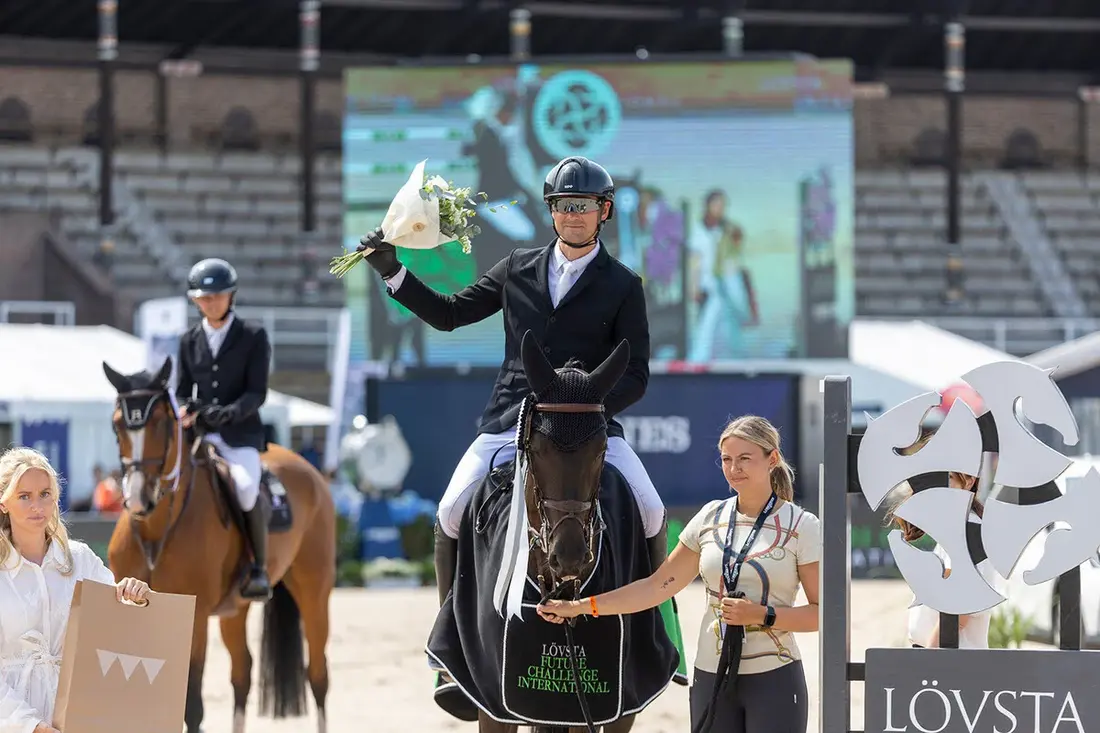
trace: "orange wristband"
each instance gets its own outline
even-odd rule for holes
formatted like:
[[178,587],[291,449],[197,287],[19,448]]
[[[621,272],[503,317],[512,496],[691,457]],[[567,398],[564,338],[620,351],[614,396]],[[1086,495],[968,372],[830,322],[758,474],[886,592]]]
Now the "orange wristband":
[[599,615],[597,607],[597,604],[595,596],[590,596],[591,615],[594,617],[598,617]]

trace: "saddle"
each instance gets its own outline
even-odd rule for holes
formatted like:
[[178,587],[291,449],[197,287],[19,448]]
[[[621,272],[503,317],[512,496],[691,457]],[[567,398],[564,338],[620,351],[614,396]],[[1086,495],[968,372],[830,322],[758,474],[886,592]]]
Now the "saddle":
[[[229,528],[231,521],[242,533],[246,532],[244,513],[240,506],[228,463],[212,444],[203,440],[196,442],[194,449],[198,464],[205,464],[211,469],[220,518],[223,526]],[[288,531],[294,523],[290,503],[287,498],[285,488],[268,466],[261,460],[262,471],[259,492],[267,518],[269,535]]]

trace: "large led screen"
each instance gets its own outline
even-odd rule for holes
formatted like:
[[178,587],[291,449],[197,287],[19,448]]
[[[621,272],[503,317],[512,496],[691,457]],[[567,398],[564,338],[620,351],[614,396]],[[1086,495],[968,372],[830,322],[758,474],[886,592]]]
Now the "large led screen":
[[[487,205],[517,201],[500,213],[481,212],[481,232],[466,255],[455,242],[433,251],[402,251],[402,261],[428,284],[444,292],[456,292],[516,248],[545,247],[555,238],[541,195],[545,174],[558,159],[577,153],[603,164],[617,181],[616,216],[602,232],[603,245],[644,278],[655,361],[847,356],[846,333],[854,308],[851,68],[847,62],[802,59],[759,62],[639,62],[587,65],[546,64],[360,68],[347,71],[344,146],[345,247],[353,247],[363,233],[379,225],[389,203],[419,160],[428,159],[427,171],[489,195]],[[449,334],[430,329],[388,296],[369,268],[360,267],[348,277],[348,302],[356,316],[352,349],[364,358],[423,366],[496,366],[502,359],[503,335],[501,314]]]

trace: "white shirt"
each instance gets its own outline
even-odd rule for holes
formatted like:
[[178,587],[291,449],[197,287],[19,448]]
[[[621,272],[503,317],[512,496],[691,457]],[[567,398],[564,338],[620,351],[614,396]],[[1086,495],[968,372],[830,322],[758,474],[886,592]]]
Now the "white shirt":
[[[556,308],[564,296],[576,282],[587,267],[596,257],[600,249],[601,244],[597,243],[596,247],[590,252],[582,257],[572,261],[568,260],[561,251],[560,245],[554,244],[548,268],[548,279],[552,304]],[[386,282],[387,288],[391,294],[399,289],[404,280],[407,270],[403,265],[398,272]]]
[[235,315],[231,312],[224,322],[220,327],[214,328],[205,317],[202,321],[202,326],[212,356],[216,357],[227,336],[228,331],[235,319]]
[[549,288],[552,304],[556,308],[564,297],[599,253],[600,247],[598,242],[591,252],[575,260],[568,260],[561,250],[561,246],[557,245],[553,247],[548,268],[548,278]]
[[115,585],[114,576],[99,557],[84,543],[71,539],[70,547],[73,558],[73,572],[66,577],[58,571],[65,561],[59,543],[52,542],[40,567],[27,561],[14,550],[0,569],[0,733],[31,733],[38,723],[51,721],[58,684],[63,644],[76,580],[86,579]]
[[[794,606],[800,586],[799,566],[819,562],[821,555],[820,522],[815,515],[789,502],[782,502],[766,519],[741,568],[737,587],[751,602],[763,604],[765,589],[767,593],[766,604],[777,608]],[[708,607],[701,620],[694,667],[710,673],[716,672],[720,656],[719,592],[723,585],[722,567],[731,516],[736,507],[736,497],[708,502],[687,524],[679,536],[679,541],[690,549],[700,554],[699,569],[706,588]],[[792,632],[759,626],[747,627],[738,674],[754,674],[770,671],[802,657]],[[737,512],[732,548],[733,554],[739,552],[756,520]]]
[[[911,607],[908,612],[908,634],[911,642],[926,648],[930,646],[933,632],[938,629],[939,619],[939,612],[922,604]],[[959,629],[959,648],[988,648],[988,638],[992,609],[975,614],[970,614],[966,626]],[[977,570],[991,587],[1003,596],[1007,594],[1007,584],[995,570],[988,558],[975,565]],[[947,569],[951,569],[951,560],[938,542],[932,552],[941,559]],[[980,524],[981,520],[972,512],[968,521]]]

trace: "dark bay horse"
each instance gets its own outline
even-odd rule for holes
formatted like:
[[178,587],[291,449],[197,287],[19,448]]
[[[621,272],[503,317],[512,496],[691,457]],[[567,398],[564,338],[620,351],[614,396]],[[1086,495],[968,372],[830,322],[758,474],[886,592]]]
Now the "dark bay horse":
[[[176,404],[168,386],[172,363],[168,358],[158,373],[119,374],[104,362],[104,372],[118,394],[112,420],[122,466],[125,508],[114,530],[108,549],[109,566],[116,577],[141,577],[156,591],[196,596],[196,607],[185,717],[188,733],[199,733],[203,717],[202,684],[210,616],[219,616],[222,640],[231,658],[231,681],[234,693],[233,733],[243,733],[253,660],[246,640],[246,622],[250,604],[239,595],[243,555],[248,550],[236,520],[235,491],[225,485],[210,446],[199,438],[191,441],[178,419]],[[329,633],[329,598],[335,583],[336,524],[334,504],[325,477],[304,459],[279,445],[269,444],[261,459],[282,485],[292,520],[288,527],[269,533],[268,569],[274,595],[265,603],[260,677],[260,713],[277,718],[306,715],[305,683],[307,670],[303,656],[303,630],[308,647],[308,677],[317,709],[319,733],[326,732],[325,701],[329,685],[326,650]]]
[[[583,617],[573,626],[557,626],[541,620],[533,605],[545,598],[577,598],[604,592],[650,575],[665,558],[652,556],[631,489],[619,472],[604,461],[608,436],[603,401],[626,370],[630,346],[625,340],[590,374],[573,361],[555,370],[529,331],[520,345],[523,365],[532,393],[521,408],[517,431],[517,460],[492,470],[473,495],[461,527],[454,585],[443,603],[428,642],[427,654],[449,681],[436,690],[436,702],[461,720],[477,717],[480,733],[511,733],[531,723],[541,733],[560,731],[625,733],[633,727],[635,716],[662,692],[675,675],[680,657],[657,608],[627,616]],[[522,562],[522,545],[529,547],[527,563],[508,579],[501,570]],[[523,589],[510,594],[509,610],[501,609],[504,585]],[[517,561],[509,557],[510,547],[520,547]]]

